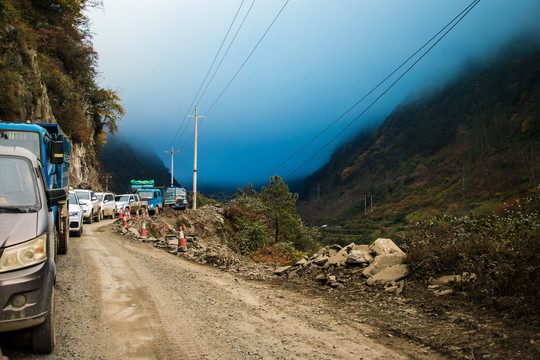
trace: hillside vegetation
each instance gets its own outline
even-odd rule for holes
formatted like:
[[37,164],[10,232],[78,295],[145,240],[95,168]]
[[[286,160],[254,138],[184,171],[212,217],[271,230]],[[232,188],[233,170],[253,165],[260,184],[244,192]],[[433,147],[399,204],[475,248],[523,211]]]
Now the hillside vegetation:
[[[373,134],[362,134],[335,153],[327,165],[306,179],[304,193],[297,206],[302,218],[312,225],[329,224],[325,241],[345,244],[352,241],[368,243],[381,236],[393,236],[417,221],[440,215],[465,215],[471,211],[484,214],[502,214],[505,207],[535,191],[540,163],[540,51],[538,46],[534,49],[516,46],[505,50],[505,55],[461,74],[457,81],[430,95],[425,95],[396,109]],[[317,186],[322,190],[317,198]]]
[[99,150],[103,143],[106,131],[114,134],[118,129],[116,124],[125,113],[116,92],[99,87],[96,82],[97,74],[96,65],[97,55],[92,46],[90,33],[84,11],[87,6],[98,6],[101,2],[86,0],[1,0],[0,5],[0,89],[0,119],[6,121],[26,121],[57,122],[74,143]]

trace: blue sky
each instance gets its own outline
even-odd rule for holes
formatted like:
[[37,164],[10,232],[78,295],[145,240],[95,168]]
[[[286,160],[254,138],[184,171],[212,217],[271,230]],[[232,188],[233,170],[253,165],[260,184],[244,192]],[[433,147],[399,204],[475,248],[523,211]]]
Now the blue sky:
[[[118,92],[127,111],[125,118],[119,123],[120,137],[142,149],[157,153],[169,168],[170,157],[164,150],[181,150],[174,158],[174,177],[190,188],[193,175],[193,118],[184,117],[195,113],[191,103],[196,100],[200,114],[198,141],[198,189],[204,193],[204,184],[221,184],[235,188],[251,182],[268,183],[268,173],[332,123],[470,4],[471,0],[289,0],[256,0],[222,64],[202,97],[196,95],[239,8],[238,16],[210,73],[209,79],[254,0],[103,0],[103,7],[88,11],[95,50],[99,53],[100,85]],[[333,143],[287,179],[309,175],[328,161],[334,149],[365,127],[379,123],[401,102],[432,90],[451,80],[464,65],[493,54],[503,44],[530,31],[540,32],[540,0],[482,0],[459,24],[398,83]],[[321,137],[273,173],[285,177],[315,153],[357,116],[375,99],[374,95],[354,109]],[[282,8],[282,12],[247,61],[249,55]],[[244,66],[221,97],[222,92],[244,62]]]

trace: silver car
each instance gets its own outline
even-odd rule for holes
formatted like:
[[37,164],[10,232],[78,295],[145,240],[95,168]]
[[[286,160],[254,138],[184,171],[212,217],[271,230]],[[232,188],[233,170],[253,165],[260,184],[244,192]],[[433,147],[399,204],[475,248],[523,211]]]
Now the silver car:
[[57,206],[67,198],[67,191],[63,189],[47,189],[45,179],[40,160],[31,152],[25,148],[0,146],[0,332],[30,329],[33,352],[49,353],[54,349],[55,341],[54,329],[55,323],[54,311],[55,307],[54,287],[56,274],[55,259],[55,228],[52,207]]
[[100,203],[101,209],[101,217],[103,218],[107,217],[114,218],[116,213],[116,203],[114,195],[111,193],[105,192],[96,192],[95,194],[97,197]]
[[94,220],[98,222],[101,220],[101,208],[100,203],[94,192],[92,190],[76,189],[75,188],[75,192],[79,198],[79,202],[83,209],[84,213],[84,218],[87,223],[91,224]]

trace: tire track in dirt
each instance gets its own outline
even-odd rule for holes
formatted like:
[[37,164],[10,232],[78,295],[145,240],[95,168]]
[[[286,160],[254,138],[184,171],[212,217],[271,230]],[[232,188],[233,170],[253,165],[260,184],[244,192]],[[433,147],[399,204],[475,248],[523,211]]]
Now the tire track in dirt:
[[85,237],[81,247],[96,264],[99,274],[102,292],[102,319],[108,330],[105,358],[154,359],[161,359],[174,358],[168,351],[174,351],[179,358],[189,358],[180,353],[178,347],[168,345],[174,345],[174,338],[170,328],[164,326],[153,296],[139,274],[139,269],[130,260],[130,255],[115,243],[99,237],[91,229]]

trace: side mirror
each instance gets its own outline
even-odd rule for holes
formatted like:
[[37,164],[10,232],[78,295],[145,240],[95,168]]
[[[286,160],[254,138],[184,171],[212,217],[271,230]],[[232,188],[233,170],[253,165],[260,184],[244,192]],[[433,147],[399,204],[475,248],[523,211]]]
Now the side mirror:
[[64,145],[62,141],[52,141],[51,144],[51,152],[52,156],[51,163],[54,164],[60,164],[64,163]]
[[62,188],[60,189],[52,189],[46,190],[46,194],[48,206],[51,207],[65,204],[67,201],[68,194],[66,190]]

